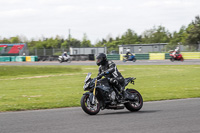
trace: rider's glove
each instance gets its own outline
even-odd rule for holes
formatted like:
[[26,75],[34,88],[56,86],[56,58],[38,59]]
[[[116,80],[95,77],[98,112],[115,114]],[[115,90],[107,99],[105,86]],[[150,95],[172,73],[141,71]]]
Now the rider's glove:
[[108,75],[109,74],[108,70],[107,72],[105,71],[100,74],[103,76]]
[[109,74],[108,70],[107,72],[104,72],[105,75]]
[[103,75],[104,76],[108,74],[110,73],[108,72],[103,72],[97,76],[97,79],[101,79]]
[[97,76],[97,79],[101,79],[103,75],[104,76],[105,75],[103,71],[102,73]]

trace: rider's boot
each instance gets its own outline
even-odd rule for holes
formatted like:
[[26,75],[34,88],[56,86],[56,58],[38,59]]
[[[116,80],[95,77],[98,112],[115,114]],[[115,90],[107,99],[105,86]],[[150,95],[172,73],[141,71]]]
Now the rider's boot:
[[124,90],[122,86],[120,84],[116,85],[116,86],[119,92],[120,97],[123,98],[123,94]]

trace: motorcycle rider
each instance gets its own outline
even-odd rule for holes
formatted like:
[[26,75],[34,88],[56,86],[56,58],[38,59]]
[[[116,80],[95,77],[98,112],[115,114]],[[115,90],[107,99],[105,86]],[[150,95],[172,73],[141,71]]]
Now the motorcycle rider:
[[62,55],[62,57],[65,59],[63,60],[67,60],[71,57],[67,54],[66,50]]
[[125,50],[127,51],[126,56],[125,56],[128,60],[129,58],[130,53],[131,55],[130,50],[130,49]]
[[178,53],[179,55],[179,47],[177,47],[173,52],[172,54],[175,59]]
[[127,60],[132,60],[134,56],[130,51],[130,49],[128,49],[126,55],[123,57],[126,57]]
[[113,62],[109,60],[108,62],[106,55],[104,53],[100,53],[96,58],[96,63],[99,67],[99,72],[97,78],[97,79],[101,79],[102,77],[103,76],[108,78],[110,83],[116,87],[120,92],[121,94],[123,91],[123,87],[121,86],[124,86],[125,82],[124,78],[123,77],[119,71],[118,70],[114,62]]

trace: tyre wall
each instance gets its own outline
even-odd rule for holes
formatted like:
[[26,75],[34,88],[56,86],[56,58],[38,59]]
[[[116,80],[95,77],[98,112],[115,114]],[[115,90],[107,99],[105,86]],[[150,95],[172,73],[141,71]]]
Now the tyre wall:
[[31,62],[38,61],[38,57],[36,56],[0,56],[0,62],[18,62],[31,61]]
[[149,60],[164,60],[165,58],[165,53],[150,53],[149,56]]
[[200,52],[183,52],[181,53],[184,59],[200,59]]

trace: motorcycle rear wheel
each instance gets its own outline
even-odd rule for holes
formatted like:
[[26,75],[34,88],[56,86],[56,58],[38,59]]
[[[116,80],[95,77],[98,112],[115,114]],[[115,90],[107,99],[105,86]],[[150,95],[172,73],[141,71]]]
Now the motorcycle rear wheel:
[[142,108],[143,104],[143,99],[141,95],[137,90],[133,89],[129,89],[129,91],[128,89],[129,93],[131,93],[135,95],[134,101],[130,101],[130,102],[124,104],[127,109],[132,112],[134,112],[138,111]]
[[81,106],[84,112],[90,115],[96,115],[100,110],[100,104],[97,98],[95,101],[95,103],[96,104],[92,105],[90,100],[89,99],[89,95],[83,95],[81,99]]
[[134,57],[133,62],[136,62],[136,58],[135,59]]
[[71,59],[67,59],[69,60],[66,62],[71,63]]

